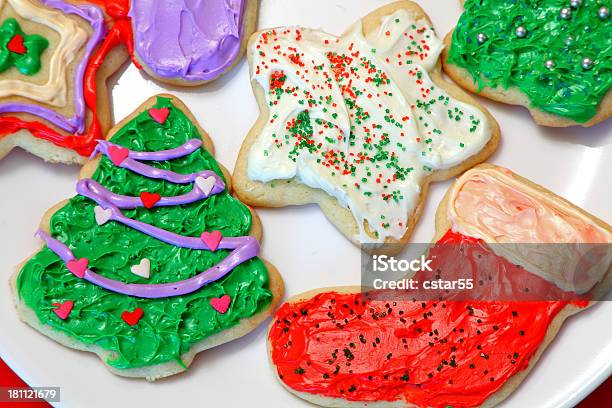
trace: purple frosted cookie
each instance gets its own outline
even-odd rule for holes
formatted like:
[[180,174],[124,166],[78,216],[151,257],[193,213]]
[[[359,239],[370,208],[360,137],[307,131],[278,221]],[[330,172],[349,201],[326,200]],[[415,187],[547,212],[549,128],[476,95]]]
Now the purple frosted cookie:
[[254,29],[257,9],[257,0],[132,0],[130,14],[133,26],[135,54],[147,72],[161,81],[177,85],[197,85],[215,80],[234,66],[243,54],[248,38]]

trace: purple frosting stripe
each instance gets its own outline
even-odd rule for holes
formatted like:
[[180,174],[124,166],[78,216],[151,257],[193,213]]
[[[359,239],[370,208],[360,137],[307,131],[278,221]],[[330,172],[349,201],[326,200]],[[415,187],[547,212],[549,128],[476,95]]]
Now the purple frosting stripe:
[[[121,195],[113,193],[92,179],[82,179],[77,182],[76,190],[79,194],[89,198],[95,201],[106,209],[112,206],[124,209],[132,209],[143,206],[140,198]],[[188,193],[174,197],[161,197],[154,207],[172,206],[192,203],[207,198],[212,195],[222,192],[225,188],[224,182],[213,172],[209,171],[209,177],[214,177],[216,181],[210,193],[206,194],[196,186]]]
[[[255,238],[251,237],[240,237],[243,241],[241,246],[239,246],[222,261],[218,264],[188,279],[177,282],[161,284],[128,284],[104,277],[87,268],[82,279],[111,291],[126,295],[144,298],[164,298],[188,294],[197,291],[208,284],[218,280],[233,270],[235,267],[258,254],[259,246]],[[65,245],[42,231],[38,231],[38,235],[44,240],[49,249],[55,253],[66,263],[72,260],[76,259],[70,249]]]
[[[142,201],[135,197],[130,197],[118,195],[112,193],[91,179],[82,179],[77,185],[77,192],[82,195],[91,199],[106,209],[111,209],[112,214],[110,219],[117,221],[132,228],[170,244],[180,247],[203,250],[211,250],[200,237],[187,237],[167,231],[149,224],[126,217],[120,210],[118,206],[112,203],[114,201],[119,203],[124,208],[130,208],[143,207]],[[222,249],[235,249],[244,237],[230,238],[222,238],[218,247]],[[183,204],[194,201],[187,201],[186,196],[191,195],[195,190],[200,191],[195,187],[189,194],[172,198]],[[203,196],[203,192],[200,192],[198,195]]]
[[[191,139],[184,144],[176,148],[168,150],[153,152],[138,152],[129,150],[128,157],[122,161],[119,167],[125,168],[132,171],[149,178],[161,179],[178,184],[186,184],[194,182],[199,177],[208,177],[211,173],[208,169],[197,173],[187,174],[181,174],[167,170],[156,168],[139,162],[138,160],[160,161],[169,160],[185,156],[197,150],[201,145],[201,141],[195,139]],[[92,157],[99,153],[109,156],[109,148],[114,147],[122,148],[120,146],[107,141],[100,140],[93,153]],[[217,183],[224,183],[217,175]]]
[[[87,281],[111,291],[131,296],[146,298],[160,298],[183,295],[196,291],[204,286],[221,278],[230,272],[238,265],[258,255],[260,248],[258,241],[249,235],[240,237],[222,237],[217,248],[233,250],[222,262],[191,278],[178,282],[162,284],[128,284],[104,277],[88,269],[83,277]],[[77,184],[77,192],[94,201],[105,209],[111,209],[110,220],[114,220],[166,243],[180,247],[198,250],[212,250],[201,237],[192,237],[184,236],[126,217],[119,208],[130,209],[144,206],[139,198],[116,194],[110,191],[92,179],[82,179]],[[168,171],[163,171],[136,161],[137,156],[140,160],[167,160],[184,156],[191,153],[201,146],[201,141],[193,139],[178,148],[155,152],[142,152],[128,151],[128,157],[120,165],[147,177],[161,178],[172,181],[178,179],[178,183],[187,183],[187,179],[195,181],[197,177],[215,177],[215,182],[208,194],[195,185],[190,192],[179,196],[162,198],[155,206],[188,204],[225,191],[225,185],[218,175],[208,170],[188,175],[183,175]],[[42,231],[37,231],[49,248],[65,262],[73,261],[76,257],[67,246]],[[106,141],[99,141],[96,151],[107,155],[110,147],[118,146]]]
[[[179,158],[185,156],[194,152],[202,146],[202,141],[199,139],[191,139],[182,145],[176,148],[161,151],[147,152],[129,150],[128,157],[136,160],[145,161],[161,161]],[[106,140],[98,140],[95,148],[90,158],[91,160],[97,153],[101,153],[108,155],[108,149],[112,147],[123,148],[122,146],[113,143]]]
[[76,6],[65,2],[61,0],[39,0],[44,4],[60,11],[66,14],[73,14],[82,18],[90,23],[94,31],[93,35],[87,43],[82,61],[76,66],[75,76],[74,95],[75,113],[73,117],[69,118],[62,115],[51,109],[34,104],[16,103],[9,103],[0,105],[0,113],[28,113],[42,118],[68,132],[75,133],[82,133],[85,131],[86,119],[86,108],[84,98],[83,87],[84,73],[94,48],[98,45],[107,31],[104,21],[104,16],[102,12],[98,7],[91,5],[80,5]]

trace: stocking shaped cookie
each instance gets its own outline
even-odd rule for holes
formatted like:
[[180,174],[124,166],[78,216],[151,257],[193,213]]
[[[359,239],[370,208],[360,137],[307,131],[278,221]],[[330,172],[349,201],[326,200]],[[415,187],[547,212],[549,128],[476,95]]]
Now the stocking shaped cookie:
[[282,281],[275,268],[258,257],[261,226],[255,213],[231,195],[231,179],[212,156],[212,143],[181,102],[174,98],[159,96],[148,101],[111,131],[107,140],[100,140],[96,148],[97,157],[84,166],[76,188],[78,195],[55,206],[44,217],[38,233],[45,245],[20,266],[11,281],[18,313],[23,320],[42,333],[66,346],[96,353],[115,374],[153,380],[186,370],[197,353],[248,333],[272,313],[282,294]]
[[[431,272],[423,271],[412,275],[416,288],[432,287],[433,282],[470,282],[462,300],[451,290],[413,292],[389,291],[360,292],[359,287],[316,290],[294,297],[282,306],[273,318],[268,340],[269,356],[279,379],[286,388],[300,397],[323,406],[472,407],[491,407],[510,395],[531,370],[566,318],[586,307],[610,288],[612,228],[557,196],[503,168],[482,165],[465,173],[450,189],[439,208],[436,217],[436,244],[429,253]],[[562,257],[577,248],[595,249],[595,256],[582,259],[597,260],[604,268],[578,268],[575,277],[563,272],[565,263],[555,258],[555,245],[563,245]],[[546,246],[548,252],[529,253],[533,245]],[[588,269],[598,274],[582,273]]]
[[101,137],[110,128],[111,122],[106,84],[106,79],[118,69],[128,55],[118,45],[125,39],[131,39],[128,25],[121,21],[121,0],[105,2],[114,13],[114,17],[108,17],[100,7],[87,3],[69,0],[7,0],[0,3],[0,158],[4,157],[13,147],[18,146],[49,161],[69,163],[84,163],[95,146],[95,139]]
[[256,26],[258,0],[211,0],[203,1],[175,0],[132,0],[130,14],[133,28],[136,57],[146,71],[160,81],[177,85],[190,86],[202,84],[216,79],[232,68],[240,59],[245,51],[247,40]]
[[445,72],[464,88],[500,102],[527,107],[536,122],[541,125],[559,127],[575,125],[590,126],[607,119],[612,114],[612,72],[610,68],[612,57],[612,41],[609,2],[597,0],[543,0],[537,1],[521,0],[509,2],[502,0],[466,0],[464,4],[465,10],[454,29],[445,39],[446,46],[443,58]]
[[317,30],[289,27],[260,31],[251,38],[248,51],[253,87],[262,113],[245,140],[239,155],[234,176],[237,194],[247,203],[262,206],[278,206],[317,203],[338,229],[354,243],[406,242],[420,214],[429,181],[448,178],[485,159],[498,145],[499,129],[494,119],[473,99],[442,79],[438,59],[442,46],[424,12],[414,3],[402,1],[378,9],[358,22],[339,38]]

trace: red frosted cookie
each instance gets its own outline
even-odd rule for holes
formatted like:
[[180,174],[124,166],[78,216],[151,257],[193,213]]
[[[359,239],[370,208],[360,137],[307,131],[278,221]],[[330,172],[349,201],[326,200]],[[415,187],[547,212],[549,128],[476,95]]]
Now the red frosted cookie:
[[[533,367],[566,318],[588,306],[610,287],[609,256],[603,253],[604,268],[576,277],[563,272],[568,259],[538,256],[518,249],[531,250],[536,245],[602,244],[606,250],[612,241],[611,227],[550,192],[500,167],[481,165],[458,178],[437,211],[435,245],[429,250],[432,272],[417,272],[412,278],[420,282],[438,279],[474,278],[475,291],[467,298],[458,298],[441,291],[424,300],[418,299],[424,292],[408,295],[386,292],[361,293],[358,287],[320,289],[296,296],[283,305],[276,314],[269,333],[268,351],[278,377],[286,388],[300,397],[323,406],[489,407],[495,405],[512,393]],[[489,292],[478,276],[490,278],[496,293]]]

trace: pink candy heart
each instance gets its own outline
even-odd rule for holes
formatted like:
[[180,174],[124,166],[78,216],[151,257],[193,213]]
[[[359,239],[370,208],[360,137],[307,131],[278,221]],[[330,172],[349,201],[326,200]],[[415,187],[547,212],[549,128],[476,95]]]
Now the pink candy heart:
[[129,155],[129,150],[125,148],[117,146],[112,146],[108,148],[108,155],[112,162],[117,166],[119,166]]
[[83,278],[88,267],[88,259],[84,258],[80,258],[82,259],[75,260],[71,260],[66,263],[67,269],[76,276],[80,278]]
[[210,301],[211,306],[219,313],[221,314],[225,314],[229,308],[231,301],[231,299],[229,295],[225,294],[219,298],[212,298]]
[[170,112],[168,108],[162,108],[158,109],[154,108],[150,108],[152,109],[149,109],[149,115],[158,123],[163,124],[166,120],[169,115]]
[[201,234],[201,238],[204,243],[208,246],[211,251],[216,251],[222,238],[222,235],[220,231],[216,230],[212,232],[204,232]]
[[56,307],[53,311],[60,319],[65,320],[68,316],[73,308],[74,304],[72,301],[68,300],[60,304],[59,302],[53,303],[53,306]]

